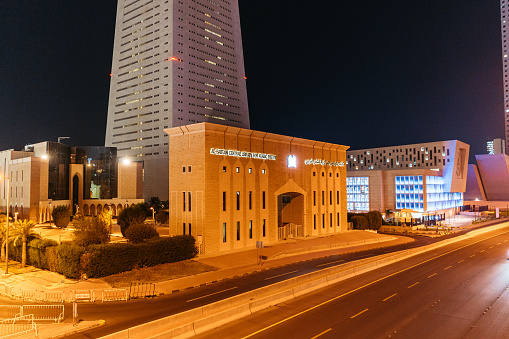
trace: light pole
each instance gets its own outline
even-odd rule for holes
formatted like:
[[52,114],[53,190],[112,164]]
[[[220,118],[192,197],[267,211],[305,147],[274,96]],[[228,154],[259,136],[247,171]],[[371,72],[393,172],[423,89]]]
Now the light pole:
[[6,239],[5,258],[5,267],[4,274],[8,275],[8,250],[9,230],[9,205],[10,185],[10,179],[6,177],[1,177],[0,175],[0,179],[8,180],[7,181],[7,210],[6,229]]
[[50,227],[52,224],[52,210],[51,208],[52,202],[51,198],[49,201],[49,209]]
[[153,220],[154,226],[156,225],[155,218],[155,211],[154,207],[150,207],[151,211],[152,209]]
[[15,212],[15,224],[17,221],[18,212]]

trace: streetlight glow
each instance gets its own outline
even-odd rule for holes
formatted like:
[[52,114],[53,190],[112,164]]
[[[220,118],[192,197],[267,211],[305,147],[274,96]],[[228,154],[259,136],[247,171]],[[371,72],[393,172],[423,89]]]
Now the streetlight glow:
[[6,239],[5,258],[5,267],[4,274],[8,275],[8,250],[9,230],[9,206],[10,186],[10,179],[7,177],[0,176],[0,180],[1,179],[7,180],[7,204],[6,211],[7,209],[6,215],[7,213],[6,224]]

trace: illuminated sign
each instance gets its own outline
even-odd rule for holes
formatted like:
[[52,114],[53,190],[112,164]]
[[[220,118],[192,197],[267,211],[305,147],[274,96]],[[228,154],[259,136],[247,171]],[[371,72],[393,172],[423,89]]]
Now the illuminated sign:
[[289,155],[287,158],[287,167],[292,168],[296,168],[297,166],[297,160],[296,156],[292,155]]
[[244,158],[249,158],[267,160],[276,160],[276,155],[261,153],[250,152],[231,150],[219,149],[211,148],[210,150],[210,154],[228,156]]
[[306,165],[315,165],[330,166],[343,167],[345,166],[344,162],[331,162],[326,160],[318,159],[307,159],[309,160],[305,160],[304,163]]

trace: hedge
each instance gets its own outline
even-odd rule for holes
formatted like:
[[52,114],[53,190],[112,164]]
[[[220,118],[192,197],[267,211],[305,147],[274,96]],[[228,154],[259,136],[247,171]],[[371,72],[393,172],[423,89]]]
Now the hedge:
[[[49,239],[39,239],[29,238],[27,245],[27,264],[43,269],[50,269],[46,259],[46,248],[56,246],[58,245],[57,242]],[[14,242],[10,241],[9,244],[9,258],[16,261],[21,262],[22,258],[22,243],[21,241],[14,245]]]
[[98,278],[131,270],[140,267],[149,267],[161,264],[180,261],[192,258],[196,256],[197,250],[194,237],[187,235],[181,235],[179,236],[160,238],[156,238],[140,244],[126,243],[118,243],[98,245],[93,245],[85,248],[66,244],[59,245],[56,250],[58,260],[59,272],[69,278],[78,279],[84,274],[89,278]]

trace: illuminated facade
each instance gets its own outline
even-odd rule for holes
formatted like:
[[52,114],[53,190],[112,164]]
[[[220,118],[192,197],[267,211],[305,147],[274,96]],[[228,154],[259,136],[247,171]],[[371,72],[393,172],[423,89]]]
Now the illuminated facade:
[[273,243],[286,238],[333,234],[347,230],[346,209],[347,196],[345,163],[347,146],[333,144],[208,123],[201,123],[166,130],[170,138],[169,151],[170,157],[179,161],[170,161],[169,189],[170,193],[170,235],[190,234],[195,237],[202,253],[210,253],[256,246],[257,241]]
[[116,149],[108,147],[72,147],[68,145],[56,142],[49,141],[26,146],[22,151],[7,150],[0,152],[0,176],[10,179],[0,179],[0,211],[5,214],[7,210],[7,197],[9,197],[9,212],[12,216],[18,212],[18,219],[28,219],[38,222],[45,222],[50,220],[51,211],[55,206],[62,205],[68,206],[73,215],[79,210],[86,215],[95,215],[105,209],[111,210],[113,215],[117,215],[127,205],[142,202],[142,168],[140,163],[117,163]]
[[497,138],[495,139],[487,142],[487,153],[490,154],[505,154],[505,140],[499,139],[501,138]]
[[465,192],[467,178],[469,145],[456,140],[349,151],[347,151],[347,165],[348,212],[366,212],[373,209],[382,212],[387,210],[411,212],[415,217],[428,213],[454,213],[455,209],[463,205],[463,192]]
[[[508,63],[509,57],[509,46],[507,36],[508,22],[509,18],[508,5],[509,4],[507,0],[500,0],[501,14],[501,21],[502,53],[503,67],[504,105],[504,119],[505,141],[505,145],[509,145],[509,67]],[[505,149],[506,154],[509,154],[507,149]]]
[[168,200],[168,137],[163,129],[207,121],[249,129],[249,120],[239,13],[238,0],[224,1],[190,0],[171,1],[155,0],[148,1],[118,0],[106,136],[105,146],[118,147],[118,157],[143,162],[144,166],[144,199],[157,196],[162,200]]

